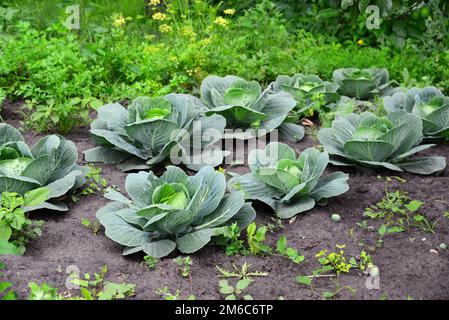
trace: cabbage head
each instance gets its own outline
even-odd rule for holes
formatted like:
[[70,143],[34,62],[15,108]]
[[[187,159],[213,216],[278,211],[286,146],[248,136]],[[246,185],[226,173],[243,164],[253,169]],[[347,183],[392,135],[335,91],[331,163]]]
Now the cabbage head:
[[33,190],[44,187],[49,190],[48,200],[38,205],[29,207],[28,211],[40,209],[46,209],[60,211],[64,211],[68,210],[67,206],[59,200],[69,192],[80,187],[84,184],[88,169],[77,165],[76,162],[78,158],[77,148],[74,143],[58,135],[50,135],[39,140],[31,149],[25,144],[24,139],[20,132],[13,127],[7,124],[0,124],[0,194],[4,192],[15,193],[23,195]]
[[431,174],[443,170],[447,164],[444,157],[429,156],[411,158],[411,156],[435,145],[431,144],[420,145],[423,139],[422,130],[422,123],[418,116],[402,111],[396,111],[384,117],[380,117],[368,112],[360,114],[350,114],[338,117],[333,122],[331,128],[321,129],[318,133],[318,137],[325,150],[331,155],[331,163],[336,165],[386,168],[395,171],[406,171],[418,174]]
[[336,102],[340,99],[340,95],[337,92],[338,86],[334,83],[322,80],[317,75],[306,75],[298,73],[291,77],[283,75],[277,77],[276,81],[272,84],[274,92],[285,91],[291,94],[297,102],[296,111],[299,113],[303,113],[319,101],[325,105]]
[[[98,146],[84,152],[86,160],[90,162],[103,162],[109,164],[114,164],[123,171],[147,169],[165,160],[176,150],[175,155],[179,155],[184,164],[192,170],[197,170],[204,165],[189,161],[188,156],[189,145],[193,144],[197,150],[203,152],[208,148],[212,148],[216,142],[220,140],[225,126],[225,119],[218,115],[205,118],[204,114],[208,109],[195,97],[183,94],[170,94],[166,96],[154,98],[146,97],[135,98],[127,109],[119,104],[110,104],[100,107],[98,111],[98,118],[91,125],[91,134],[93,139]],[[212,130],[217,132],[210,141],[193,141],[193,137],[197,134],[201,135]],[[216,166],[222,163],[223,152],[214,152],[214,157],[208,164]],[[199,123],[201,128],[197,129],[195,123]]]
[[[284,138],[293,141],[300,141],[304,136],[304,128],[298,125],[291,123],[286,123],[285,120],[292,109],[296,106],[296,102],[289,92],[282,91],[273,93],[270,87],[263,91],[261,85],[255,81],[247,81],[235,76],[217,77],[219,76],[208,76],[203,81],[201,85],[201,99],[210,110],[205,115],[219,114],[226,118],[226,129],[254,129],[258,136],[263,132],[269,133],[275,129],[279,129],[279,134]],[[233,134],[225,136],[228,138],[242,138],[244,139],[254,137],[251,135],[245,135]],[[259,131],[256,129],[264,129]]]
[[390,96],[384,98],[384,107],[387,112],[394,112],[399,110],[403,110],[415,114],[420,117],[423,123],[423,133],[425,138],[440,138],[449,139],[449,97],[444,96],[440,90],[434,87],[427,87],[421,89],[417,88],[413,88],[406,92],[398,92]]
[[338,93],[342,95],[363,100],[371,99],[376,95],[381,95],[390,89],[391,82],[389,80],[389,74],[387,69],[371,68],[367,69],[349,68],[344,69],[338,69],[333,72],[333,80],[338,86]]
[[106,235],[114,241],[126,247],[122,254],[126,255],[141,251],[156,258],[160,258],[166,256],[176,249],[184,253],[189,254],[199,250],[211,241],[212,237],[223,234],[227,226],[236,222],[242,229],[254,220],[255,212],[250,203],[245,202],[243,192],[235,192],[225,196],[226,182],[224,175],[210,166],[203,167],[195,176],[189,176],[180,168],[173,166],[168,166],[164,174],[159,179],[151,171],[128,174],[125,187],[129,198],[112,189],[107,192],[105,197],[113,201],[98,211],[96,215],[100,222],[105,228]]
[[309,148],[303,151],[297,159],[294,150],[282,143],[273,142],[267,145],[266,150],[254,150],[250,152],[248,159],[251,173],[243,175],[235,175],[228,183],[228,189],[233,190],[243,190],[247,199],[258,200],[267,204],[275,211],[278,217],[286,219],[311,209],[317,204],[325,204],[327,199],[340,195],[349,190],[347,182],[349,176],[341,172],[336,172],[323,176],[324,171],[328,165],[329,157],[326,152],[321,152],[314,148]]

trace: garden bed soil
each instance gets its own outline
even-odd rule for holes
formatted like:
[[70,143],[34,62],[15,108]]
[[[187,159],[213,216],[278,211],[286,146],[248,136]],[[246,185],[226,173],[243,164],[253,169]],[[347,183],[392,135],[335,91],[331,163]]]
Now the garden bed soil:
[[[293,221],[283,223],[286,228],[268,235],[268,243],[274,248],[280,235],[285,235],[289,246],[297,248],[307,261],[299,266],[291,266],[289,261],[279,256],[258,257],[250,256],[226,256],[221,248],[209,246],[192,255],[191,280],[179,276],[177,265],[169,258],[160,261],[153,271],[141,264],[143,253],[127,257],[121,255],[122,248],[104,235],[103,229],[95,236],[92,231],[81,224],[82,219],[87,218],[93,221],[97,210],[108,202],[99,194],[83,197],[66,213],[39,212],[31,214],[32,218],[45,220],[42,236],[29,244],[24,256],[2,256],[1,260],[6,266],[3,278],[13,283],[20,298],[26,298],[29,291],[27,286],[29,282],[46,283],[64,292],[67,275],[65,271],[68,266],[77,266],[82,273],[92,273],[100,271],[103,265],[107,265],[109,270],[105,280],[119,282],[124,281],[136,284],[136,299],[157,299],[156,290],[166,286],[173,292],[179,288],[182,299],[193,293],[199,299],[220,299],[216,265],[231,270],[233,264],[240,266],[245,262],[251,265],[249,270],[269,272],[267,277],[254,277],[254,282],[246,291],[256,299],[323,299],[322,292],[335,290],[335,279],[343,286],[347,285],[356,289],[355,295],[343,289],[338,299],[378,299],[383,296],[392,299],[449,299],[449,252],[437,248],[441,242],[449,243],[449,219],[443,218],[443,213],[449,210],[449,169],[437,176],[419,176],[407,174],[397,174],[408,181],[404,184],[395,181],[388,185],[391,190],[399,188],[409,192],[412,198],[426,201],[425,214],[434,219],[440,219],[435,233],[426,233],[417,229],[385,237],[383,246],[372,255],[374,262],[380,269],[380,290],[367,290],[365,282],[367,277],[354,270],[337,278],[321,278],[314,281],[313,288],[295,282],[295,276],[309,274],[319,266],[314,255],[322,249],[334,251],[336,245],[344,245],[348,257],[357,255],[361,252],[360,242],[374,243],[378,233],[363,231],[355,224],[363,220],[362,214],[365,208],[382,199],[385,191],[385,181],[377,177],[393,174],[384,172],[370,173],[342,169],[350,174],[350,191],[329,201],[328,206],[315,208],[305,214],[301,214]],[[80,164],[85,164],[81,151],[93,147],[88,127],[81,127],[66,137],[77,144]],[[109,165],[98,164],[109,183],[123,190],[126,175]],[[6,103],[3,114],[5,121],[19,127],[18,103]],[[268,223],[273,214],[267,207],[256,203],[257,224]],[[307,147],[319,144],[313,135],[308,135],[299,143],[288,143],[299,153]],[[445,144],[431,149],[427,154],[441,155],[449,159],[449,146]],[[25,131],[24,135],[29,144],[37,141],[43,135]],[[243,173],[249,170],[244,166],[224,167],[229,171]],[[343,220],[337,224],[329,218],[332,213],[339,213]],[[342,170],[331,165],[329,171]],[[159,167],[156,172],[162,172],[164,167]]]

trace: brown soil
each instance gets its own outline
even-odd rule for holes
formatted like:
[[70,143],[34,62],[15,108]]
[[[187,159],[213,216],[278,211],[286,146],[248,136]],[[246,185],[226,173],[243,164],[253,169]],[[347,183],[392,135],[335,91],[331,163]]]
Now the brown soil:
[[[307,261],[299,266],[290,266],[290,262],[279,256],[258,257],[250,256],[226,256],[219,247],[207,247],[191,256],[194,263],[191,270],[191,280],[182,278],[178,273],[177,265],[169,258],[162,260],[153,271],[141,264],[142,255],[127,257],[121,256],[121,247],[106,237],[102,230],[96,235],[80,223],[84,217],[94,221],[96,211],[108,202],[100,194],[84,197],[66,213],[39,213],[32,216],[46,221],[42,237],[30,243],[24,256],[2,256],[1,260],[6,266],[3,278],[11,282],[21,298],[27,298],[28,282],[45,282],[65,292],[65,268],[74,264],[84,273],[98,272],[104,264],[110,269],[106,280],[136,283],[136,299],[157,299],[156,290],[167,286],[173,291],[180,289],[184,298],[193,293],[199,299],[220,299],[216,266],[231,269],[233,264],[239,266],[246,262],[251,265],[250,269],[269,272],[269,276],[256,278],[247,291],[256,299],[276,299],[281,296],[287,299],[322,299],[322,292],[335,290],[334,278],[321,278],[314,281],[313,287],[307,287],[296,282],[295,276],[309,274],[319,266],[314,256],[320,249],[335,250],[335,245],[345,244],[348,257],[358,255],[361,250],[360,243],[374,243],[377,238],[377,232],[362,231],[355,223],[362,221],[363,209],[383,198],[385,183],[376,176],[389,174],[350,171],[350,192],[331,200],[327,207],[317,207],[290,223],[284,223],[285,229],[268,235],[268,243],[274,247],[279,236],[284,234],[288,240],[288,244],[296,248],[305,256]],[[426,233],[417,229],[385,237],[383,246],[372,255],[374,262],[380,269],[380,290],[368,290],[365,285],[366,277],[355,271],[338,277],[339,284],[357,289],[355,295],[343,290],[338,298],[345,299],[378,299],[386,293],[389,299],[449,299],[449,252],[438,249],[441,242],[449,243],[449,219],[443,218],[443,213],[449,210],[449,169],[438,176],[426,177],[407,174],[400,174],[408,183],[392,182],[388,188],[407,190],[412,198],[426,201],[425,214],[432,219],[440,219],[435,233]],[[80,163],[84,163],[81,152],[93,146],[87,128],[80,128],[67,137],[76,142],[80,155]],[[125,175],[109,165],[99,165],[110,185],[116,185],[123,190]],[[7,123],[19,126],[19,120],[15,110],[19,104],[7,104],[3,116]],[[268,223],[273,215],[265,206],[256,203],[257,223]],[[298,152],[318,142],[309,134],[303,141],[297,144],[290,143]],[[449,157],[449,145],[434,147],[429,153]],[[26,142],[33,143],[42,135],[25,131]],[[339,213],[343,219],[339,224],[330,219],[331,213]],[[243,166],[233,166],[227,170],[241,173],[248,170]],[[330,171],[339,170],[331,166]],[[157,168],[158,173],[164,168]]]

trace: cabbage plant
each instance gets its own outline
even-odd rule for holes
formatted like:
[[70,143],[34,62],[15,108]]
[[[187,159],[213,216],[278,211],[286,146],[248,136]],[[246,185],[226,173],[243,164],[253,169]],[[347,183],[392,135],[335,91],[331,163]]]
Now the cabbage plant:
[[[219,114],[226,118],[226,128],[231,129],[240,129],[244,130],[249,129],[264,129],[256,132],[259,135],[264,132],[268,133],[275,129],[279,129],[280,135],[289,140],[298,141],[302,139],[304,135],[304,130],[301,126],[291,123],[286,123],[285,121],[289,113],[296,105],[294,98],[288,93],[284,91],[273,93],[270,88],[263,91],[261,85],[255,81],[247,81],[235,76],[217,77],[219,76],[208,76],[203,81],[201,85],[201,99],[210,110],[205,115]],[[231,138],[252,138],[252,134],[241,135],[237,134],[225,136]]]
[[423,139],[421,120],[416,115],[401,111],[391,113],[384,117],[380,117],[368,112],[360,114],[350,114],[338,117],[333,122],[331,128],[321,129],[318,133],[318,137],[325,150],[331,155],[331,163],[337,165],[371,167],[381,167],[395,171],[406,171],[419,174],[431,174],[443,170],[447,164],[444,157],[429,156],[411,158],[411,156],[435,145],[431,144],[420,145]]
[[243,190],[246,198],[264,202],[272,208],[280,218],[290,218],[295,215],[311,209],[317,204],[325,204],[328,199],[344,193],[349,190],[347,182],[349,176],[341,172],[336,172],[323,176],[324,171],[328,165],[329,157],[326,152],[321,152],[314,148],[309,148],[303,151],[297,159],[294,150],[282,143],[273,142],[267,145],[266,150],[251,150],[248,159],[251,173],[243,175],[235,175],[230,180],[227,187],[231,190]]
[[210,166],[203,167],[195,176],[189,176],[178,167],[168,166],[166,171],[159,179],[151,171],[128,174],[125,186],[129,198],[112,189],[107,192],[105,197],[113,201],[98,211],[96,215],[100,222],[105,228],[106,235],[114,241],[126,247],[122,254],[126,255],[141,251],[153,257],[158,258],[166,256],[176,249],[187,254],[192,253],[200,249],[210,242],[213,237],[223,233],[227,226],[233,223],[237,223],[239,227],[244,228],[255,219],[255,212],[250,203],[245,202],[243,192],[236,192],[225,196],[226,182],[224,175]]
[[[217,141],[221,139],[225,124],[225,119],[218,115],[205,118],[204,114],[208,109],[195,97],[183,94],[170,94],[166,96],[154,98],[146,97],[136,98],[127,109],[119,104],[110,104],[100,107],[98,111],[98,118],[91,124],[91,136],[98,146],[84,152],[86,160],[90,162],[102,162],[115,165],[123,171],[147,169],[153,165],[161,162],[173,154],[179,155],[181,159],[190,169],[197,170],[204,165],[201,161],[193,162],[189,156],[190,145],[195,146],[198,153],[212,148]],[[221,164],[223,156],[221,152],[215,151],[208,164],[215,166]],[[210,141],[201,141],[192,139],[196,135],[201,136],[206,132],[212,132]]]
[[303,113],[317,103],[325,105],[338,101],[341,97],[337,92],[338,86],[334,83],[321,80],[321,78],[315,75],[306,75],[298,73],[291,77],[284,75],[278,76],[275,82],[272,84],[274,92],[285,91],[289,93],[293,96],[297,103],[296,111],[299,113]]
[[400,110],[415,114],[420,117],[423,123],[423,133],[425,138],[442,138],[449,139],[449,97],[444,96],[440,90],[434,87],[428,87],[420,89],[418,88],[413,88],[406,92],[398,92],[390,96],[384,98],[384,107],[387,112],[394,112]]
[[363,100],[369,99],[376,95],[381,95],[390,89],[391,82],[389,80],[389,74],[387,69],[371,68],[367,69],[349,68],[345,68],[343,69],[338,69],[333,72],[333,80],[338,86],[338,93],[342,95]]
[[59,200],[69,192],[83,185],[85,181],[85,177],[88,169],[77,165],[76,163],[78,156],[77,149],[74,143],[58,135],[50,135],[39,140],[31,149],[25,144],[24,139],[20,132],[13,127],[7,124],[0,124],[0,194],[4,192],[16,193],[22,196],[33,190],[44,187],[49,190],[48,200],[38,205],[30,206],[29,211],[43,208],[52,210],[63,211],[68,210],[67,206]]

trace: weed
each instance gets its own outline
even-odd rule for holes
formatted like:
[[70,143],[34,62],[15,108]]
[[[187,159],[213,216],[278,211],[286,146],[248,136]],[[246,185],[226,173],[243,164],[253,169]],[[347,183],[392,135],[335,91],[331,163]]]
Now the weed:
[[389,299],[389,297],[387,293],[383,292],[384,293],[380,294],[379,299],[380,300],[384,301]]
[[368,231],[373,231],[374,229],[374,227],[368,224],[368,220],[364,220],[360,222],[357,222],[356,225],[360,227],[362,229]]
[[89,164],[88,163],[89,172],[85,175],[88,180],[85,184],[86,187],[81,191],[80,195],[87,196],[85,195],[95,194],[102,191],[108,187],[108,183],[106,179],[102,177],[101,172],[102,174],[102,169],[94,166],[95,165]]
[[313,277],[311,276],[300,275],[295,278],[295,279],[297,282],[308,286],[311,286],[312,284]]
[[149,255],[145,255],[144,258],[144,262],[141,262],[147,265],[146,266],[150,269],[154,269],[159,261],[155,258],[154,257]]
[[44,194],[40,200],[36,196],[41,197],[40,190],[48,193],[48,190],[37,189],[22,196],[16,193],[3,192],[1,196],[0,217],[0,240],[8,241],[17,247],[19,253],[22,254],[26,251],[26,244],[31,240],[38,238],[42,233],[41,229],[44,224],[44,221],[38,220],[32,220],[27,217],[26,208],[31,202],[36,200],[40,203],[46,200],[46,195]]
[[348,285],[344,286],[340,285],[338,281],[334,281],[335,286],[335,290],[333,291],[326,291],[322,293],[323,297],[326,299],[333,299],[339,296],[342,291],[346,290],[353,294],[353,296],[356,292],[356,289]]
[[191,256],[183,257],[180,256],[172,260],[178,265],[178,270],[182,277],[186,277],[184,278],[190,277],[190,272],[191,266],[193,263],[192,259],[189,257]]
[[80,196],[86,196],[98,193],[104,191],[108,187],[108,183],[106,179],[102,177],[101,172],[102,174],[102,169],[95,166],[89,163],[87,166],[89,170],[86,176],[87,181],[86,182],[83,189],[79,193],[71,195],[71,198],[74,203],[78,202]]
[[[17,295],[12,289],[11,291],[12,285],[12,283],[3,281],[0,281],[0,300],[17,300]],[[0,271],[4,269],[4,264],[0,262]],[[1,275],[2,275],[1,271],[0,274]]]
[[285,227],[283,224],[283,220],[281,218],[277,217],[270,217],[270,218],[272,222],[271,222],[266,225],[269,232],[272,233],[286,228]]
[[[169,288],[166,285],[163,289],[159,288],[156,290],[156,294],[161,298],[164,300],[179,300],[180,298],[181,293],[178,289],[174,292],[176,293],[171,293]],[[189,295],[186,300],[194,300],[196,299],[194,295]]]
[[253,300],[252,296],[247,294],[244,294],[243,291],[247,289],[248,286],[252,283],[251,279],[246,278],[240,280],[236,283],[235,287],[229,284],[230,283],[226,280],[220,280],[219,283],[219,292],[223,295],[225,296],[225,300],[237,300],[241,299],[246,300]]
[[224,247],[226,253],[229,257],[236,254],[249,255],[247,254],[260,255],[264,255],[269,254],[273,251],[268,245],[264,244],[266,237],[266,233],[270,230],[268,226],[262,226],[258,228],[255,222],[252,222],[247,228],[247,236],[246,241],[249,247],[245,247],[245,241],[240,239],[241,231],[236,223],[233,224],[224,229],[224,231],[221,236],[221,237],[216,240],[216,243]]
[[299,264],[304,261],[304,257],[303,255],[299,255],[297,250],[293,248],[289,247],[287,247],[287,240],[285,236],[281,236],[278,241],[277,244],[276,251],[291,261],[291,263]]
[[[308,286],[312,286],[313,279],[318,278],[330,277],[334,277],[344,273],[349,273],[350,269],[354,266],[353,264],[357,265],[356,261],[352,259],[348,262],[344,251],[345,245],[337,245],[338,252],[332,252],[330,253],[326,250],[322,250],[318,252],[315,256],[318,260],[321,266],[321,267],[312,271],[312,275],[300,275],[295,278],[297,282]],[[327,273],[332,271],[332,274]]]
[[314,275],[317,274],[328,271],[333,271],[338,275],[342,273],[349,273],[349,271],[352,266],[350,263],[346,262],[347,258],[345,257],[345,253],[344,251],[345,245],[336,245],[340,252],[332,252],[327,255],[327,250],[323,250],[317,253],[315,257],[319,258],[318,261],[323,267],[314,271]]
[[364,250],[362,250],[357,258],[353,257],[350,258],[349,263],[353,266],[351,267],[357,268],[362,271],[365,271],[368,267],[372,265],[373,261],[370,255]]
[[91,229],[94,235],[98,235],[97,234],[101,228],[101,225],[98,220],[94,219],[96,220],[92,221],[87,218],[83,218],[81,222],[81,223],[85,228],[90,229]]
[[108,270],[107,266],[103,266],[100,273],[94,273],[93,276],[88,273],[84,274],[83,279],[73,274],[72,277],[71,283],[78,286],[81,294],[81,296],[72,298],[72,299],[77,300],[110,300],[123,299],[134,295],[134,291],[135,285],[133,284],[123,283],[119,284],[110,282],[105,282],[104,278]]
[[58,295],[57,289],[49,286],[45,283],[43,283],[40,285],[34,282],[32,282],[28,284],[29,290],[30,288],[30,293],[28,297],[28,300],[63,300],[62,296]]
[[260,255],[269,254],[272,252],[272,248],[263,243],[266,238],[266,233],[269,229],[265,226],[257,227],[255,221],[247,227],[247,240],[250,252],[254,255]]
[[268,275],[268,272],[254,271],[249,271],[249,269],[251,265],[249,265],[245,262],[241,267],[240,269],[233,264],[232,266],[233,266],[234,271],[230,271],[219,267],[220,266],[216,266],[216,267],[220,273],[219,277],[228,278],[233,278],[233,277],[241,279],[247,279],[254,276],[255,277],[264,277]]
[[237,224],[238,223],[233,223],[233,224],[225,228],[223,233],[221,237],[217,238],[216,243],[220,245],[224,248],[226,255],[231,256],[237,254],[241,254],[245,255],[248,254],[248,250],[244,247],[244,241],[240,239],[241,231]]
[[[384,199],[375,204],[365,209],[364,216],[374,220],[380,221],[383,223],[378,227],[377,231],[380,237],[377,241],[377,247],[381,247],[385,235],[407,231],[413,228],[417,228],[425,232],[434,233],[439,220],[429,221],[423,214],[419,214],[419,212],[425,204],[424,202],[418,200],[414,200],[409,197],[407,192],[399,190],[393,192],[389,192],[386,187]],[[368,223],[365,221],[357,224],[360,227],[372,230],[375,228],[373,227],[367,227]]]
[[47,283],[38,284],[34,282],[29,283],[30,293],[27,300],[113,300],[124,299],[133,296],[135,286],[134,284],[122,283],[121,284],[104,281],[104,277],[108,271],[106,266],[103,266],[100,273],[94,273],[93,276],[87,273],[81,278],[74,274],[70,275],[72,284],[78,286],[81,296],[73,296],[69,291],[62,294],[55,288],[51,287]]

